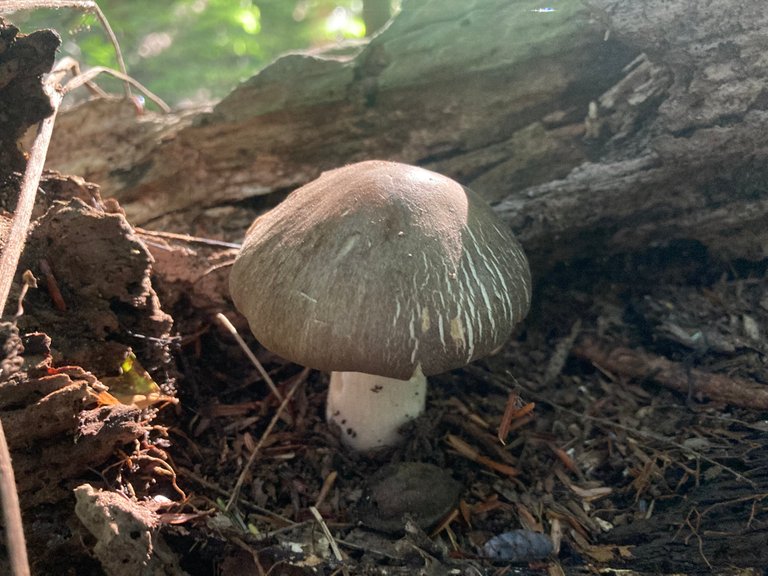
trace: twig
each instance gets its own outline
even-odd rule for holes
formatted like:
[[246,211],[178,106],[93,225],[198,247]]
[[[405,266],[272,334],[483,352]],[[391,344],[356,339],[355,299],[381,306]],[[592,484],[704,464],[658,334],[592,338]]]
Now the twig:
[[183,501],[187,500],[187,494],[177,485],[177,474],[169,462],[160,458],[141,453],[131,458],[135,461],[148,461],[157,465],[154,469],[155,473],[168,477],[174,490],[178,493]]
[[135,231],[142,235],[176,240],[193,244],[200,244],[212,246],[236,249],[240,249],[242,244],[229,242],[177,233],[162,231],[149,230],[139,227],[134,227]]
[[268,576],[268,573],[264,571],[264,568],[262,567],[258,557],[258,552],[255,550],[248,544],[241,539],[236,536],[231,536],[231,540],[242,549],[251,555],[253,561],[258,573],[258,576]]
[[15,320],[21,317],[24,313],[23,301],[29,288],[38,288],[37,279],[30,270],[26,270],[23,274],[22,279],[22,288],[21,288],[18,300],[17,311],[14,317]]
[[[78,61],[71,57],[65,57],[60,60],[48,76],[47,81],[55,81],[60,84],[69,72],[74,77],[80,75],[82,72]],[[109,98],[109,94],[93,82],[86,82],[85,87],[95,96],[99,98]]]
[[[703,544],[703,540],[699,532],[700,524],[701,526],[702,517],[695,505],[689,512],[685,519],[685,522],[679,527],[672,540],[676,539],[684,527],[687,526],[691,532],[691,536],[693,536],[697,539],[698,545],[698,550],[701,557],[710,569],[713,567],[704,553]],[[694,526],[690,516],[695,516],[695,520],[696,526]],[[685,540],[685,544],[687,545],[690,539],[688,536]]]
[[315,507],[319,507],[327,496],[334,484],[337,478],[338,474],[334,469],[328,474],[324,480],[315,503]]
[[21,184],[17,205],[5,247],[0,256],[0,316],[3,315],[18,263],[24,246],[38,188],[57,112],[62,99],[62,94],[56,90],[45,87],[49,95],[53,113],[39,124],[36,136],[30,151],[24,175]]
[[483,455],[468,443],[454,434],[447,434],[445,440],[447,444],[463,457],[487,467],[495,471],[506,475],[512,477],[519,475],[520,471],[513,466],[497,462],[490,458]]
[[[99,20],[113,46],[120,71],[127,76],[127,71],[119,43],[106,17],[95,0],[5,0],[0,8],[0,12],[34,9],[39,8],[51,8],[55,9],[66,8],[76,8],[85,11],[93,11]],[[125,93],[127,98],[131,97],[130,83],[124,80]]]
[[39,262],[39,266],[42,273],[45,278],[46,285],[49,295],[55,306],[60,312],[64,312],[67,310],[67,306],[59,287],[50,265],[46,258],[41,258]]
[[3,515],[8,549],[11,566],[14,576],[30,576],[30,571],[27,555],[23,527],[14,474],[11,462],[11,458],[1,421],[0,422],[0,494],[2,498]]
[[298,387],[303,383],[304,378],[299,377],[283,400],[261,437],[240,474],[225,509],[229,511],[237,500],[241,489],[247,475],[261,448],[279,419]]
[[370,544],[367,543],[364,545],[340,539],[336,539],[337,544],[353,550],[368,553],[372,553],[392,561],[402,561],[403,557],[396,556],[389,552],[379,549],[370,547]]
[[[119,43],[107,19],[101,10],[97,2],[93,0],[93,8],[113,46],[120,71],[127,76],[127,70]],[[126,97],[130,99],[131,95],[130,82],[124,79],[124,88]]]
[[139,89],[142,93],[159,107],[163,112],[167,113],[171,111],[170,107],[160,98],[136,80],[124,73],[105,67],[94,67],[71,79],[62,89],[65,94],[89,82],[98,75],[103,73],[111,75]]
[[[342,563],[344,559],[336,541],[318,510],[315,506],[309,506],[309,510],[316,520],[329,543],[331,549],[337,562]],[[342,567],[342,571],[346,573],[346,572]]]
[[[506,439],[509,433],[513,429],[512,425],[513,421],[518,421],[515,429],[528,422],[532,417],[530,416],[535,408],[535,403],[523,403],[516,391],[509,393],[508,398],[503,415],[498,428],[497,437],[499,441],[502,445],[506,445]],[[526,422],[518,422],[524,418]]]
[[192,283],[195,284],[200,281],[204,278],[213,273],[221,269],[233,266],[235,259],[233,258],[224,262],[211,266],[201,273],[197,279]]
[[269,375],[266,371],[261,363],[253,353],[239,334],[234,326],[225,315],[217,312],[216,316],[220,323],[230,332],[246,355],[254,365],[277,399],[283,401],[282,395],[277,388]]
[[[273,532],[278,533],[284,530],[296,528],[308,522],[297,523],[286,517],[249,501],[240,501],[247,508],[253,511],[271,518],[284,524],[282,528],[277,529]],[[229,492],[213,482],[186,468],[180,467],[176,472],[190,479],[204,487],[214,491],[223,496],[230,496]],[[271,531],[267,536],[272,533]]]

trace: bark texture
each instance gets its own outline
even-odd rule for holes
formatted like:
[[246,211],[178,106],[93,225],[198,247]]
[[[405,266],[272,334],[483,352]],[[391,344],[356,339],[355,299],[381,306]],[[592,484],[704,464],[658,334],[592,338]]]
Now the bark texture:
[[150,114],[137,116],[133,106],[115,101],[91,101],[61,116],[50,157],[50,166],[86,177],[120,200],[133,222],[237,240],[255,212],[273,205],[282,195],[332,167],[369,158],[393,159],[421,165],[459,179],[495,203],[530,253],[535,267],[583,255],[627,251],[680,239],[699,240],[720,256],[759,259],[768,254],[768,197],[765,193],[768,91],[764,88],[768,70],[763,36],[768,16],[758,3],[736,0],[728,2],[603,1],[559,4],[555,12],[541,12],[539,2],[428,0],[407,2],[391,24],[368,42],[340,52],[286,55],[244,83],[212,109],[160,117]]

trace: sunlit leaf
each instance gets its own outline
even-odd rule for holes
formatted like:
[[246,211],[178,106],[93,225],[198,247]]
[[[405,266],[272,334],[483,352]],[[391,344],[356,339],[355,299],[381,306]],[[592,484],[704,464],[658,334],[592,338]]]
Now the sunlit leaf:
[[108,395],[104,396],[105,404],[113,403],[106,397],[111,396],[122,404],[135,406],[139,408],[146,408],[161,402],[177,403],[177,399],[164,394],[160,388],[138,361],[133,353],[129,352],[121,364],[119,376],[102,378],[100,382],[109,388]]

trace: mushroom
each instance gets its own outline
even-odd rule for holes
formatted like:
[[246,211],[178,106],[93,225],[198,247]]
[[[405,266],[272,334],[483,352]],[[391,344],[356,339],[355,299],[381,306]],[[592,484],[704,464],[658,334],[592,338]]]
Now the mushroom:
[[231,272],[230,291],[236,307],[245,315],[256,338],[270,351],[300,364],[331,373],[327,404],[327,420],[340,426],[344,443],[362,451],[398,443],[400,426],[425,411],[426,377],[456,368],[492,353],[508,338],[514,325],[526,315],[530,302],[530,273],[524,252],[510,231],[479,196],[454,181],[432,171],[395,162],[365,161],[323,173],[318,179],[294,191],[274,209],[253,221]]

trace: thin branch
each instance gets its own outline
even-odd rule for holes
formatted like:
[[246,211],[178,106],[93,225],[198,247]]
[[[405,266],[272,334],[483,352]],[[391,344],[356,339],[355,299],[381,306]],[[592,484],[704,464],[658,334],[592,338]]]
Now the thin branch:
[[[338,563],[343,563],[344,559],[337,543],[334,537],[330,531],[321,514],[315,506],[309,506],[309,510],[317,522],[328,542],[335,559]],[[346,566],[342,566],[342,573],[347,574]]]
[[[285,526],[274,531],[276,533],[305,525],[307,523],[312,522],[311,520],[299,523],[259,505],[241,498],[240,503],[243,507],[280,522]],[[229,497],[231,493],[218,485],[193,471],[182,467],[178,467],[177,473],[223,496]],[[263,535],[264,538],[268,538],[272,532]]]
[[[94,0],[93,5],[93,9],[101,23],[114,48],[119,68],[123,75],[128,76],[127,69],[123,57],[122,52],[117,39],[107,19],[101,10],[98,4]],[[130,87],[131,83],[125,79],[123,79],[124,83],[125,94],[127,98],[131,98],[131,91]]]
[[283,401],[282,395],[261,363],[242,338],[235,327],[227,317],[221,313],[217,313],[216,317],[223,326],[229,331],[248,358],[257,369],[261,376],[277,399]]
[[183,234],[164,231],[150,230],[136,226],[133,229],[141,235],[181,241],[183,242],[235,249],[241,249],[243,244],[229,242],[213,239],[194,236]]
[[229,512],[237,500],[241,489],[248,472],[253,464],[261,448],[273,429],[291,399],[298,388],[305,380],[304,376],[308,369],[305,369],[287,394],[278,408],[254,449],[239,476],[225,509]]
[[686,367],[681,363],[672,361],[664,357],[636,349],[621,347],[609,349],[607,345],[587,336],[572,350],[576,357],[587,359],[599,368],[638,379],[650,378],[663,385],[684,394],[694,394],[729,404],[754,410],[768,410],[768,389],[763,385],[748,379]]
[[2,507],[9,557],[13,576],[30,576],[30,571],[25,543],[25,538],[14,474],[11,461],[11,456],[9,451],[1,421],[0,422],[0,495],[2,499]]
[[63,95],[55,90],[47,88],[53,110],[52,114],[40,123],[30,152],[25,171],[21,184],[18,201],[5,247],[0,256],[0,316],[3,315],[17,267],[24,246],[38,188],[43,169],[56,115]]

